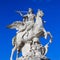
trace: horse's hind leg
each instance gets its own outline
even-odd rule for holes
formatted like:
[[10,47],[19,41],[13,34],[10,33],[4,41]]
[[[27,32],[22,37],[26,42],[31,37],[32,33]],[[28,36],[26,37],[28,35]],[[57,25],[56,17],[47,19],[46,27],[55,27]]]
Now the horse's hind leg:
[[11,55],[10,60],[14,60],[12,58],[15,51],[17,47],[15,46],[12,50],[12,51]]

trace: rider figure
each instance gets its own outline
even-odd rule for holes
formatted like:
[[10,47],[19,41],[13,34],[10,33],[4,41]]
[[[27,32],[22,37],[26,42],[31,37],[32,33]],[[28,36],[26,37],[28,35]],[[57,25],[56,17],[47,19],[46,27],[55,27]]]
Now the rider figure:
[[27,26],[26,30],[28,31],[29,30],[34,26],[34,22],[35,14],[33,14],[33,11],[30,7],[28,10],[28,13],[24,15],[19,11],[16,11],[23,17],[24,17],[23,21],[26,26]]
[[32,36],[31,37],[32,33],[33,32],[31,32],[34,25],[34,22],[35,14],[33,14],[33,11],[30,7],[28,10],[28,13],[24,15],[19,11],[17,11],[23,18],[23,22],[25,27],[26,27],[25,31],[27,32],[23,35],[24,39],[28,39],[29,37],[29,40]]

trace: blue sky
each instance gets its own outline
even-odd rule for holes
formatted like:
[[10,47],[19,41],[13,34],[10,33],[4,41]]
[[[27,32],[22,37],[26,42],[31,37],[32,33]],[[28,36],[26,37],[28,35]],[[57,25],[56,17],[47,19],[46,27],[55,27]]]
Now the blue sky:
[[[37,9],[39,9],[43,10],[45,14],[44,15],[43,20],[46,20],[47,21],[45,25],[45,28],[46,30],[51,32],[53,36],[53,43],[50,45],[49,50],[47,54],[47,58],[48,57],[52,60],[60,60],[60,0],[0,0],[0,60],[9,60],[10,58],[11,51],[13,47],[11,42],[13,41],[11,40],[13,36],[14,36],[16,31],[14,30],[7,29],[6,26],[17,20],[22,20],[21,16],[18,16],[20,15],[15,12],[18,10],[28,10],[28,8],[31,8],[29,7],[33,8],[35,14],[37,11]],[[47,40],[43,40],[42,38],[41,42],[44,44],[46,41],[47,43]],[[16,52],[15,53],[16,55]]]

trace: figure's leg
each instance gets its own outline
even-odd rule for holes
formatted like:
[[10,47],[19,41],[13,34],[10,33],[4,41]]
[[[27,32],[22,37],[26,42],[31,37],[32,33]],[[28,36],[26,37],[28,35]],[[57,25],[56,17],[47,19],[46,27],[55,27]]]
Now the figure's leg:
[[27,31],[31,29],[34,25],[34,23],[29,23],[29,24],[26,29]]
[[10,60],[14,60],[12,58],[15,51],[17,47],[15,46],[12,50],[12,51],[11,55]]
[[33,38],[33,30],[31,28],[28,33],[27,39],[28,38],[27,40],[29,40]]

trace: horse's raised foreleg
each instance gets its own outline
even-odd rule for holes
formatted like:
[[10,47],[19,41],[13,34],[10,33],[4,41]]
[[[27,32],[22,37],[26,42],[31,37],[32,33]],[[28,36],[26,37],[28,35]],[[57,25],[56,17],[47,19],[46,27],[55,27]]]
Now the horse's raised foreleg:
[[44,34],[44,38],[47,39],[47,33],[45,29],[43,27]]
[[16,49],[17,49],[16,45],[12,50],[12,51],[11,55],[10,60],[14,60],[12,59],[13,57],[13,55]]
[[52,43],[52,40],[53,38],[50,32],[46,32],[48,33],[46,34],[50,36],[50,41],[48,42]]

